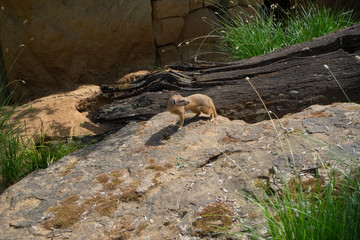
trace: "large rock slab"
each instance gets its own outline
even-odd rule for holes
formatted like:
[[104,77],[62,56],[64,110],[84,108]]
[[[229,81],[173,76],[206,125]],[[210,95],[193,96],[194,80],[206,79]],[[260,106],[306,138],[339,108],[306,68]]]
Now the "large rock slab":
[[73,89],[76,85],[84,83],[97,83],[116,79],[118,75],[154,65],[156,52],[152,30],[152,9],[151,2],[147,0],[131,1],[101,1],[91,0],[69,1],[55,0],[51,1],[39,0],[26,2],[19,0],[6,0],[1,3],[2,8],[0,18],[1,31],[0,38],[3,56],[8,70],[14,62],[12,70],[7,72],[9,82],[23,80],[23,84],[17,84],[17,96],[22,95],[26,97],[34,97],[46,95],[55,91]]
[[[212,228],[207,228],[206,224],[225,226],[233,225],[228,232],[238,234],[246,229],[241,224],[242,220],[256,228],[264,223],[259,210],[246,199],[243,193],[255,194],[260,181],[270,182],[272,191],[277,191],[281,186],[281,178],[289,179],[295,170],[304,177],[314,177],[313,169],[318,169],[319,174],[326,177],[326,170],[323,166],[334,166],[334,153],[338,153],[342,161],[349,161],[342,158],[348,154],[356,158],[360,158],[360,105],[356,104],[342,103],[325,106],[315,105],[303,111],[275,121],[276,131],[272,128],[273,123],[269,121],[252,124],[237,120],[232,121],[220,115],[213,123],[204,117],[193,119],[188,116],[182,129],[177,128],[178,117],[167,112],[160,113],[146,122],[131,123],[99,143],[88,147],[65,157],[45,170],[34,172],[6,190],[0,197],[0,239],[176,239],[198,239],[214,232]],[[232,216],[229,223],[229,218],[214,219],[207,222],[198,215],[206,215],[210,209],[216,209],[223,214]],[[213,235],[212,238],[223,239],[235,239],[240,235]]]

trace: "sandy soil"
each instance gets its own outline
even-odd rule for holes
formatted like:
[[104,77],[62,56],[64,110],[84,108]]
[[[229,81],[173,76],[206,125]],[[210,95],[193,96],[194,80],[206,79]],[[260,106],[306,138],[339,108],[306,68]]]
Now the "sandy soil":
[[[20,119],[25,124],[24,133],[30,136],[34,134],[40,134],[42,130],[47,136],[54,137],[62,137],[86,135],[94,135],[103,133],[116,127],[116,125],[108,123],[96,124],[91,120],[92,118],[91,114],[95,112],[98,108],[100,106],[105,103],[103,99],[97,97],[101,91],[99,86],[95,85],[84,85],[73,91],[55,94],[40,98],[37,99],[18,107],[14,117]],[[115,82],[118,84],[124,84],[132,82],[141,77],[149,73],[149,71],[143,70],[127,74]]]
[[100,134],[111,129],[111,125],[102,125],[96,124],[90,120],[90,115],[86,108],[82,107],[80,112],[78,109],[80,102],[83,106],[87,99],[91,99],[101,92],[99,86],[93,85],[84,85],[73,91],[69,92],[56,94],[37,99],[21,106],[19,106],[14,117],[19,117],[25,124],[26,134],[31,135],[35,133],[40,133],[41,129],[44,131],[47,136],[68,136],[89,135]]

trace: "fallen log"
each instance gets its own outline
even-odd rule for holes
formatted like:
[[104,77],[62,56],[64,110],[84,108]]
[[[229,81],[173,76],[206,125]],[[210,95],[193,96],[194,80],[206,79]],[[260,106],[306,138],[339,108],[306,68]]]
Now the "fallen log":
[[201,62],[193,64],[188,63],[180,66],[169,66],[167,70],[153,72],[131,83],[120,85],[101,85],[102,98],[110,99],[112,103],[102,106],[96,115],[95,121],[100,122],[112,121],[119,123],[124,123],[130,120],[145,120],[158,113],[166,110],[167,102],[171,95],[178,93],[185,96],[197,93],[202,93],[210,96],[213,100],[219,114],[232,119],[240,119],[250,122],[256,122],[266,119],[267,115],[259,98],[250,84],[245,78],[249,77],[251,82],[261,96],[267,107],[280,117],[286,114],[297,112],[313,104],[319,104],[323,105],[347,100],[338,84],[324,65],[328,66],[351,101],[360,102],[360,62],[359,58],[360,52],[360,24],[350,27],[301,44],[290,46],[264,55],[241,61],[218,63]]

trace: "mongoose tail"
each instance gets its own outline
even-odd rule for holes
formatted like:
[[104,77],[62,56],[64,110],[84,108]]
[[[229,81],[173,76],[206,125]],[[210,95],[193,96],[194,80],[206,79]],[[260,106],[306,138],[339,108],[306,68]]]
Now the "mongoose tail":
[[215,106],[213,106],[213,110],[214,116],[216,119],[218,115],[217,116],[217,112]]

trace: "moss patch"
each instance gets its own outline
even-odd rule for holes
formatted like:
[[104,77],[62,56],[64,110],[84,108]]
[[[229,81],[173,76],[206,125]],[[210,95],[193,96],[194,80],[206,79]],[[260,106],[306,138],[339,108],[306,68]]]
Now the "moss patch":
[[135,235],[137,236],[141,236],[142,233],[148,225],[147,223],[143,223],[141,224],[140,224],[136,231]]
[[101,183],[103,187],[102,191],[112,191],[118,188],[120,184],[124,182],[121,178],[123,175],[121,171],[119,170],[114,170],[116,171],[112,171],[109,175],[106,173],[96,176],[96,180],[100,183]]
[[322,111],[313,111],[313,113],[312,111],[308,117],[309,118],[325,118],[330,114]]
[[240,139],[234,138],[228,134],[223,137],[221,139],[222,142],[229,143],[239,142],[242,140]]
[[164,171],[171,168],[172,166],[172,164],[168,162],[169,163],[165,163],[165,165],[160,165],[156,163],[156,159],[151,158],[150,160],[149,158],[149,165],[146,166],[145,169],[150,169],[156,171]]
[[[135,181],[129,186],[120,189],[121,193],[117,194],[110,192],[107,195],[103,194],[98,194],[94,197],[85,200],[81,202],[78,194],[63,200],[59,205],[46,210],[53,213],[53,217],[43,222],[44,227],[48,229],[56,228],[57,229],[65,229],[80,221],[84,214],[95,214],[101,216],[112,216],[118,207],[123,202],[139,202],[143,195],[136,190],[141,181]],[[108,183],[111,182],[117,186],[115,183],[118,178],[119,180],[120,173],[113,171],[109,176],[105,174],[99,175],[96,179],[108,190],[109,190]]]
[[97,213],[101,216],[110,216],[114,213],[117,208],[117,207],[119,204],[119,197],[115,195],[111,195],[107,197],[100,196],[96,202],[96,206],[95,208]]
[[312,177],[304,180],[299,180],[299,178],[293,178],[289,180],[288,185],[292,195],[295,196],[296,200],[300,196],[304,196],[303,193],[307,193],[308,196],[312,199],[317,199],[323,195],[326,187],[325,186],[325,181],[323,177],[317,178]]
[[205,206],[203,210],[198,213],[198,220],[194,221],[192,225],[196,228],[200,235],[214,235],[223,234],[231,230],[232,226],[232,219],[234,215],[232,208],[222,203],[215,202],[211,204],[206,206]]
[[132,232],[134,231],[134,228],[132,224],[131,223],[130,217],[126,216],[118,220],[120,221],[114,224],[109,233],[110,233],[110,235],[111,239],[116,240],[124,240],[131,239]]
[[48,211],[52,212],[54,213],[54,217],[50,219],[45,221],[44,224],[45,228],[50,229],[52,228],[63,229],[68,227],[79,221],[84,211],[84,206],[77,204],[77,200],[78,201],[80,197],[76,195],[68,198],[61,202],[60,205],[49,209]]
[[74,161],[65,167],[65,169],[62,173],[62,174],[60,175],[65,176],[69,174],[72,173],[73,170],[77,165],[79,161],[78,159]]
[[276,192],[271,188],[270,179],[266,177],[260,177],[256,178],[254,186],[263,189],[267,194],[272,195]]
[[138,192],[137,191],[135,186],[130,186],[123,189],[122,190],[123,193],[122,194],[120,197],[120,200],[123,202],[128,202],[139,201],[142,196],[143,195]]

